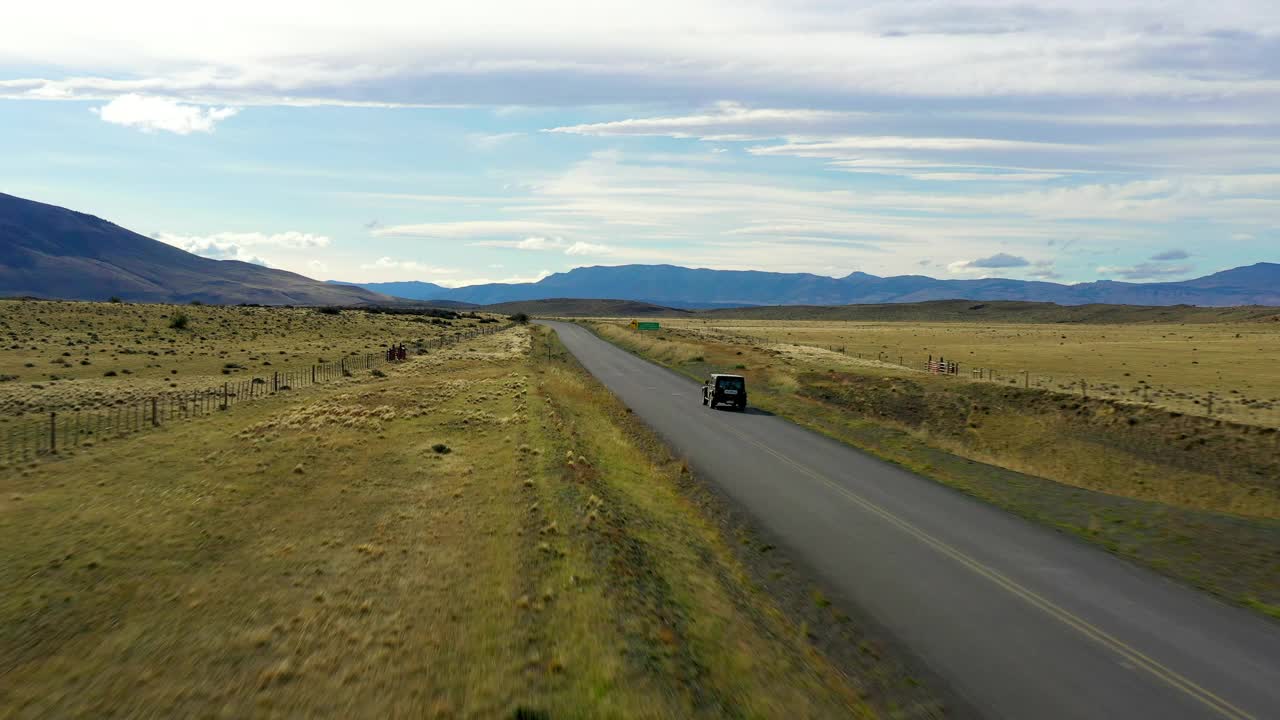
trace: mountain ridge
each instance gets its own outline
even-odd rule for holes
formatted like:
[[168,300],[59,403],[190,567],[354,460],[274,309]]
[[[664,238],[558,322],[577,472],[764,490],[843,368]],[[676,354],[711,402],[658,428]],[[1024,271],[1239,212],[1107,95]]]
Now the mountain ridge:
[[1261,262],[1178,282],[1135,283],[1106,280],[1071,285],[1010,278],[938,279],[920,275],[881,277],[856,270],[840,278],[813,274],[681,267],[669,264],[578,267],[531,283],[491,283],[455,288],[419,281],[384,283],[321,282],[295,273],[232,260],[217,260],[197,256],[88,214],[0,193],[0,295],[101,301],[113,296],[135,301],[327,305],[398,304],[404,300],[479,305],[567,298],[632,301],[683,309],[802,305],[833,306],[946,300],[1051,302],[1061,305],[1114,304],[1164,306],[1180,304],[1213,307],[1252,305],[1280,306],[1280,263]]
[[394,299],[357,286],[328,285],[295,273],[233,260],[217,260],[201,257],[85,213],[0,193],[0,294],[74,300],[105,300],[115,296],[128,301],[182,303],[197,301],[215,304],[257,303],[267,305],[360,305],[394,303]]
[[856,271],[840,278],[803,273],[721,270],[663,265],[588,266],[557,273],[534,283],[493,283],[446,289],[430,283],[361,283],[356,285],[380,292],[395,289],[416,294],[400,296],[420,300],[450,300],[484,305],[559,298],[624,299],[671,307],[695,309],[782,305],[836,306],[857,304],[908,303],[948,300],[1052,302],[1061,305],[1114,304],[1163,306],[1183,304],[1211,307],[1246,305],[1280,306],[1280,264],[1261,262],[1183,281],[1138,283],[1105,280],[1069,285],[1043,281],[994,278],[950,280],[917,275],[882,277]]

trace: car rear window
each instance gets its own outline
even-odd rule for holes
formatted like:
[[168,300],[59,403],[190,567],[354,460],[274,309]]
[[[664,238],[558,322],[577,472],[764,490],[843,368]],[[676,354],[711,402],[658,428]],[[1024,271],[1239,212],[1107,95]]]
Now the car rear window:
[[718,387],[722,389],[728,389],[739,390],[743,389],[744,383],[741,378],[719,378],[717,384]]

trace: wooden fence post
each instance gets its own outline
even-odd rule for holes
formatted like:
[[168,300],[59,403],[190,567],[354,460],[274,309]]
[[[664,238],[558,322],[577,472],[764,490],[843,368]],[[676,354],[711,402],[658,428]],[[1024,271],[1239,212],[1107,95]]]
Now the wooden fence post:
[[56,438],[56,422],[57,412],[50,412],[50,453],[57,453]]
[[279,387],[279,371],[274,371],[273,374],[273,392],[277,392]]
[[151,400],[152,406],[152,421],[153,427],[158,427],[160,423],[158,412],[158,398],[152,396]]

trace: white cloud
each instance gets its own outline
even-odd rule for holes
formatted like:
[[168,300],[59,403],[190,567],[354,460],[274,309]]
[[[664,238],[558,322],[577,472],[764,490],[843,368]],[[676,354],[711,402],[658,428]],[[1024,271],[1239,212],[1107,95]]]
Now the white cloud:
[[[1053,279],[1060,273],[1080,278],[1084,254],[1133,245],[1144,249],[1169,244],[1185,219],[1215,223],[1275,223],[1280,213],[1272,198],[1280,193],[1280,175],[1195,175],[1057,187],[1033,191],[942,188],[916,191],[901,183],[843,187],[745,170],[741,166],[652,164],[645,156],[602,150],[564,170],[527,184],[528,193],[501,209],[513,217],[498,229],[523,230],[526,222],[570,228],[563,236],[554,232],[508,233],[509,238],[478,238],[470,244],[547,253],[565,251],[577,241],[592,245],[604,238],[626,238],[606,243],[610,262],[652,262],[828,273],[827,267],[893,274],[914,271],[913,258],[936,257],[939,268],[954,260],[952,272],[973,278],[1003,269],[982,261],[1000,253],[1029,261],[1016,269],[1018,276]],[[1074,242],[1071,262],[1064,258],[1057,269],[1036,259],[1050,242],[1061,251]],[[462,225],[468,232],[495,227]]]
[[1121,267],[1113,266],[1105,266],[1096,268],[1098,273],[1104,275],[1117,275],[1127,280],[1162,279],[1185,275],[1191,272],[1195,268],[1185,264],[1177,265],[1154,262],[1145,262],[1130,266]]
[[[1006,271],[1031,266],[1032,262],[1023,257],[1012,255],[1003,252],[999,252],[989,256],[970,260],[960,260],[952,262],[947,265],[948,271],[955,274],[972,273],[977,273],[985,276],[994,271]],[[1045,267],[1038,262],[1037,265],[1041,268]]]
[[[343,178],[351,188],[386,191],[347,220],[405,218],[396,203],[420,202],[422,223],[372,228],[374,237],[459,239],[515,243],[544,238],[543,253],[609,252],[609,259],[668,256],[683,251],[715,261],[823,267],[917,252],[943,262],[1003,251],[1034,259],[1048,240],[1082,237],[1082,250],[1133,242],[1132,259],[1192,239],[1193,227],[1217,237],[1266,237],[1280,222],[1280,182],[1266,177],[1280,164],[1280,65],[1276,64],[1280,5],[1262,0],[1236,0],[1224,8],[1191,0],[1112,2],[1101,0],[977,0],[962,7],[930,0],[854,3],[709,0],[701,3],[549,0],[536,5],[478,0],[440,8],[396,0],[368,0],[355,15],[330,2],[226,0],[194,25],[182,5],[151,0],[112,2],[26,3],[0,25],[0,97],[53,102],[92,100],[101,119],[152,132],[209,133],[241,106],[497,107],[477,133],[441,122],[463,148],[500,149],[515,136],[507,130],[541,126],[557,132],[536,160],[545,168],[578,149],[627,144],[628,136],[668,136],[729,145],[682,155],[691,142],[665,142],[647,157],[600,154],[558,172],[497,165],[440,168],[380,173],[322,157],[294,170],[240,160],[243,173]],[[442,180],[480,174],[516,198],[410,194],[466,185]],[[205,252],[258,259],[267,249],[225,240]],[[755,244],[740,256],[711,244],[723,239]],[[412,253],[380,248],[361,259]],[[823,254],[810,262],[798,248]],[[880,178],[822,172],[883,174]]]
[[126,94],[114,98],[104,106],[91,108],[92,112],[106,122],[139,129],[145,132],[164,131],[184,135],[195,132],[212,133],[218,123],[235,115],[239,110],[231,107],[207,108],[181,103],[172,99],[134,94]]
[[484,277],[474,277],[462,279],[451,279],[435,280],[434,282],[442,286],[451,288],[482,284],[501,283],[511,284],[520,283],[531,283],[538,282],[554,273],[544,269],[534,275],[516,275],[498,278]]
[[906,174],[910,177],[918,180],[967,182],[974,181],[997,182],[1024,182],[1049,180],[1064,177],[1062,173],[1041,172],[1037,173],[1019,173],[1015,172],[1001,173],[952,172],[914,172]]
[[331,239],[325,236],[293,231],[272,234],[257,232],[243,233],[225,232],[208,235],[185,235],[163,232],[153,234],[152,238],[195,254],[214,259],[243,261],[266,266],[268,262],[254,252],[264,249],[280,249],[295,250],[325,248],[331,244]]
[[562,230],[568,226],[559,223],[519,220],[484,220],[478,221],[441,222],[398,225],[374,229],[372,234],[379,237],[465,238],[509,234],[526,234]]
[[1044,151],[1083,151],[1087,146],[1066,143],[1014,140],[998,138],[881,136],[839,136],[819,139],[796,138],[779,145],[751,147],[748,153],[761,156],[785,156],[854,161],[864,160],[867,152],[900,151],[928,151],[948,153],[968,151],[994,151],[1017,152]]
[[530,237],[510,244],[497,244],[497,246],[503,246],[512,247],[516,249],[540,251],[544,250],[557,249],[564,246],[564,240],[561,238]]
[[[226,0],[195,24],[181,4],[136,0],[124,4],[73,0],[29,5],[8,14],[0,28],[0,62],[15,68],[69,68],[67,77],[12,79],[1,92],[28,98],[106,97],[132,92],[210,103],[484,104],[496,107],[640,102],[660,97],[700,105],[727,97],[755,103],[777,97],[847,99],[854,96],[1124,98],[1248,101],[1277,93],[1275,65],[1268,62],[1280,21],[1274,2],[1241,0],[1224,8],[1191,0],[1144,2],[983,0],[963,6],[919,0],[849,4],[766,0],[747,4],[716,0],[701,3],[549,0],[535,4],[482,0],[452,5],[446,14],[431,4],[367,0],[357,16],[336,2]],[[81,68],[98,68],[97,76],[74,74]]]
[[360,265],[361,270],[393,270],[408,271],[428,275],[451,274],[458,273],[457,269],[433,266],[428,264],[410,260],[397,259],[389,257],[382,257],[374,262]]
[[606,245],[577,241],[572,243],[560,237],[550,237],[535,236],[516,241],[484,241],[471,243],[472,246],[506,248],[531,251],[562,251],[567,255],[573,256],[594,255],[602,255],[610,253],[613,249]]
[[[710,141],[734,141],[764,139],[798,131],[802,128],[807,128],[866,117],[868,113],[831,111],[815,109],[751,108],[730,102],[722,102],[705,112],[691,115],[628,119],[550,128],[547,132],[602,136],[666,136],[680,138],[697,138]],[[722,148],[712,152],[723,152]]]
[[612,252],[612,248],[604,245],[584,242],[579,241],[572,244],[565,249],[565,254],[572,256],[595,256],[608,254]]
[[999,166],[976,158],[992,155],[1100,151],[1091,146],[1051,141],[967,136],[849,134],[850,126],[884,124],[895,116],[860,112],[843,112],[808,109],[748,108],[735,103],[720,103],[711,110],[697,114],[611,121],[556,127],[546,132],[607,136],[658,135],[718,142],[783,140],[780,144],[759,145],[746,149],[749,154],[759,156],[782,156],[821,159],[845,171],[895,175],[936,182],[1039,182],[1063,178],[1074,171],[1059,169],[1026,168]]
[[317,275],[322,275],[329,272],[328,264],[318,260],[310,260],[307,265],[311,272]]

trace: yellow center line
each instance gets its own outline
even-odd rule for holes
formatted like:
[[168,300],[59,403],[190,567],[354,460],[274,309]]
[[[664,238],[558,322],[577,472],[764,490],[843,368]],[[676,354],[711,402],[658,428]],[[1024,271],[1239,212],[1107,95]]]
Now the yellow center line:
[[725,421],[723,426],[744,441],[761,449],[793,467],[802,473],[826,485],[861,507],[879,516],[942,553],[956,560],[973,571],[1121,656],[1176,689],[1197,700],[1220,715],[1231,720],[1257,720],[1253,716],[1210,691],[1146,655],[1117,638],[981,562],[874,503],[861,497],[822,474],[765,445],[750,438]]

